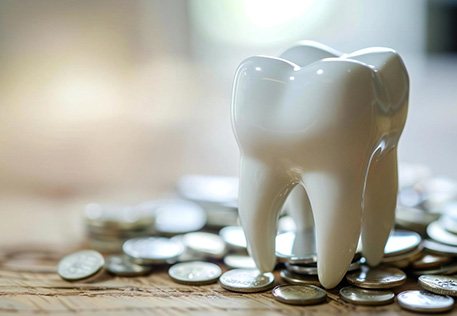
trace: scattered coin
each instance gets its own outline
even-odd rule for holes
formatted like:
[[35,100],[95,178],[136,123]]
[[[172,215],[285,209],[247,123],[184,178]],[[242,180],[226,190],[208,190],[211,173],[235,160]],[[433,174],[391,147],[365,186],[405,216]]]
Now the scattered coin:
[[449,201],[451,202],[445,204],[443,208],[443,214],[440,218],[440,222],[443,227],[449,232],[454,233],[452,234],[457,234],[457,200],[453,200],[455,201]]
[[169,276],[177,283],[192,285],[203,285],[210,284],[216,282],[222,273],[221,268],[217,265],[213,263],[200,261],[196,261],[190,262],[179,263],[172,266],[168,271]]
[[186,234],[181,238],[185,246],[190,250],[196,253],[199,253],[211,258],[215,258],[220,259],[226,254],[227,250],[225,242],[217,235],[215,234],[203,232],[195,232]]
[[145,237],[143,238],[137,238],[126,241],[123,245],[123,251],[130,259],[139,264],[157,264],[175,261],[184,251],[184,246],[176,240],[160,237]]
[[429,212],[419,208],[405,207],[400,206],[396,208],[395,218],[396,224],[397,224],[405,228],[410,229],[414,231],[418,231],[422,233],[425,232],[426,226],[439,218],[439,214]]
[[219,231],[219,235],[225,242],[229,247],[235,250],[246,250],[247,246],[246,238],[242,227],[240,226],[226,226]]
[[411,251],[419,246],[422,240],[421,236],[417,233],[412,231],[394,230],[390,235],[387,242],[384,250],[385,254],[385,257],[396,256]]
[[[317,275],[318,273],[318,269],[316,265],[312,264],[308,265],[302,264],[291,264],[287,262],[286,261],[285,266],[289,271],[290,271],[297,274],[306,275]],[[357,270],[361,268],[360,262],[356,261],[356,262],[351,263],[348,269],[349,272]]]
[[317,262],[317,257],[315,245],[315,240],[314,229],[308,229],[308,230],[297,232],[288,232],[280,234],[276,236],[276,255],[280,261],[292,263],[302,263],[304,264]]
[[441,221],[437,221],[433,222],[427,226],[427,235],[434,240],[441,243],[453,246],[457,246],[457,235],[447,231],[444,228],[441,224]]
[[421,275],[418,280],[420,286],[427,290],[436,294],[443,295],[457,296],[457,278],[451,276],[435,275]]
[[419,259],[415,261],[411,264],[411,268],[420,270],[424,269],[428,269],[440,267],[440,266],[449,262],[453,259],[451,258],[446,256],[442,256],[433,254],[425,254]]
[[405,309],[414,312],[420,312],[433,313],[444,312],[449,310],[453,308],[454,303],[454,299],[448,296],[445,296],[434,294],[426,291],[412,290],[402,292],[397,295],[397,300],[400,306]]
[[149,274],[153,269],[149,266],[144,266],[136,264],[130,261],[127,257],[119,255],[113,255],[108,257],[107,257],[105,265],[107,271],[115,275],[129,277],[139,276]]
[[457,247],[455,246],[446,245],[435,241],[426,239],[423,243],[424,249],[435,254],[451,256],[453,257],[457,256]]
[[268,290],[273,287],[274,283],[274,277],[272,273],[262,273],[255,269],[234,269],[226,272],[219,278],[219,282],[224,289],[231,291],[245,293],[262,292]]
[[312,285],[277,285],[272,291],[274,298],[278,301],[286,304],[297,305],[312,305],[321,303],[325,301],[327,297],[326,291],[316,286]]
[[352,272],[347,274],[346,278],[348,282],[354,285],[362,288],[373,289],[382,289],[391,288],[402,285],[406,280],[406,274],[401,270],[397,268],[389,267],[384,267],[370,268],[367,266],[362,266],[360,271]]
[[358,305],[369,305],[373,306],[378,305],[384,305],[392,303],[394,301],[395,295],[392,291],[378,290],[370,290],[358,288],[358,287],[349,286],[341,289],[339,293],[342,299],[347,302]]
[[155,228],[157,232],[168,235],[174,235],[197,231],[204,227],[206,223],[206,212],[198,205],[192,202],[180,200],[167,200],[161,202],[159,206],[155,209],[156,215]]
[[412,271],[411,270],[412,274],[420,276],[421,275],[449,275],[457,273],[457,263],[452,263],[444,265],[434,269],[430,269],[416,270]]
[[103,270],[104,265],[105,261],[103,257],[99,252],[92,250],[83,250],[72,254],[68,255],[61,259],[58,265],[57,269],[59,276],[63,279],[67,281],[77,281],[86,280],[96,275]]
[[397,255],[384,257],[382,260],[383,263],[393,263],[401,261],[406,261],[409,265],[409,263],[416,260],[422,256],[423,248],[421,245],[416,248],[408,252],[399,254]]
[[256,265],[254,261],[250,256],[244,255],[226,255],[224,258],[224,263],[227,267],[231,269],[242,268],[256,268]]
[[292,284],[305,285],[314,285],[321,286],[321,285],[317,276],[315,275],[302,275],[296,274],[287,270],[288,269],[284,269],[280,271],[280,275],[281,279],[288,283]]

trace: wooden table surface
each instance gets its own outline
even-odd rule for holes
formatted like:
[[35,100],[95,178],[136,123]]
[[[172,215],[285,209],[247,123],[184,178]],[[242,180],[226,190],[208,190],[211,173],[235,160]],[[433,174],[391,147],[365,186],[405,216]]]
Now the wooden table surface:
[[[199,314],[238,315],[260,314],[265,315],[301,315],[346,314],[362,315],[375,313],[386,315],[408,315],[395,303],[380,307],[367,307],[351,305],[342,301],[337,295],[338,289],[328,291],[328,301],[320,305],[302,307],[285,305],[274,300],[270,291],[256,294],[238,294],[224,290],[217,284],[202,286],[179,285],[170,280],[164,267],[158,268],[148,276],[134,278],[116,277],[105,275],[91,283],[71,283],[61,280],[55,271],[56,264],[63,255],[84,246],[84,236],[80,213],[81,207],[88,199],[59,200],[47,198],[36,198],[20,196],[0,196],[0,219],[0,314],[28,315],[32,313],[53,314],[62,314],[81,313],[85,315],[139,315],[143,314],[166,315],[195,315]],[[416,281],[410,281],[395,292],[417,287]]]

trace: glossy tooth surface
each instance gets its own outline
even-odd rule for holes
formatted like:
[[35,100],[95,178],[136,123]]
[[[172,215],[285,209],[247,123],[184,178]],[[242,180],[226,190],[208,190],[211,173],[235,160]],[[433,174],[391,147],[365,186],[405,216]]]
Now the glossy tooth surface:
[[232,108],[233,127],[241,152],[239,204],[240,219],[246,234],[249,252],[261,271],[271,271],[275,264],[274,243],[279,212],[291,191],[290,211],[296,222],[298,231],[315,224],[319,280],[325,288],[335,287],[343,277],[355,253],[361,230],[363,244],[368,246],[363,249],[370,264],[377,264],[382,257],[385,242],[393,223],[397,185],[396,146],[406,118],[408,89],[407,73],[399,56],[393,51],[382,48],[374,48],[336,57],[339,53],[325,46],[308,42],[285,52],[281,57],[289,59],[256,56],[249,58],[240,65],[235,78]]

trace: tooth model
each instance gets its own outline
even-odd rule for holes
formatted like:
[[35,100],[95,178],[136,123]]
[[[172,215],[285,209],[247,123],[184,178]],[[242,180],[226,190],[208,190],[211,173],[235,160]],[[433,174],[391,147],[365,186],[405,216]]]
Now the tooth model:
[[291,190],[291,212],[299,229],[315,225],[318,274],[321,284],[326,288],[334,288],[344,276],[354,256],[360,235],[364,255],[370,265],[377,265],[383,257],[385,243],[393,225],[397,191],[397,144],[406,120],[409,89],[408,74],[400,56],[393,50],[386,48],[369,48],[344,55],[316,42],[304,42],[283,53],[280,58],[261,56],[250,57],[241,63],[235,75],[232,105],[232,123],[241,154],[239,200],[239,215],[248,243],[248,249],[260,271],[272,271],[276,263],[275,243],[278,215]]

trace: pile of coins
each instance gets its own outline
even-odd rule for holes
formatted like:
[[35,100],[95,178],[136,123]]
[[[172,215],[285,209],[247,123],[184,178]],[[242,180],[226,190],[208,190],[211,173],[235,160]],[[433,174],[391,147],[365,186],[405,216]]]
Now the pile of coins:
[[[116,208],[90,204],[85,211],[85,221],[90,248],[112,255],[104,257],[95,250],[84,250],[64,257],[59,264],[58,272],[65,281],[93,280],[105,270],[114,275],[131,277],[152,273],[155,266],[169,266],[168,274],[174,282],[190,285],[204,285],[218,282],[226,290],[242,293],[251,293],[272,290],[272,297],[282,303],[300,305],[320,304],[327,301],[327,292],[322,288],[317,275],[317,259],[314,228],[298,232],[291,218],[285,214],[280,217],[276,241],[276,254],[278,262],[274,273],[260,273],[248,253],[246,241],[242,228],[238,225],[236,202],[237,182],[234,178],[199,176],[183,177],[178,183],[177,188],[180,198],[148,202],[132,207]],[[381,265],[370,269],[358,248],[345,278],[337,288],[342,301],[358,305],[386,305],[396,301],[404,309],[419,312],[440,312],[450,310],[454,304],[453,296],[457,296],[457,279],[451,275],[457,272],[457,215],[451,188],[451,182],[435,181],[423,166],[408,166],[406,177],[400,178],[399,204],[396,216],[398,227],[392,231],[387,243]],[[410,290],[398,293],[398,288],[408,280],[416,279],[419,286],[417,290]],[[433,184],[439,183],[446,191],[442,196]],[[280,280],[280,285],[274,286]]]

